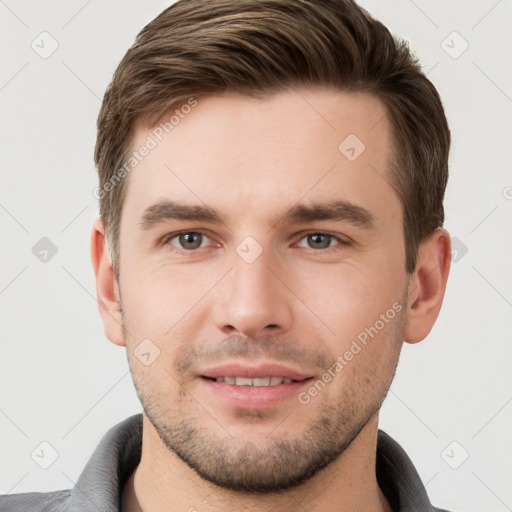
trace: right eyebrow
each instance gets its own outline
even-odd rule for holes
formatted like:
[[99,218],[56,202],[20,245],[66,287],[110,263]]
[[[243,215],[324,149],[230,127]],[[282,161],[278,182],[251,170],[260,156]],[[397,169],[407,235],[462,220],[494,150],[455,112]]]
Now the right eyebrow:
[[148,230],[158,224],[167,220],[188,220],[209,222],[216,223],[223,223],[222,218],[212,209],[206,206],[196,205],[186,205],[171,201],[162,201],[151,206],[145,209],[139,224],[142,230]]

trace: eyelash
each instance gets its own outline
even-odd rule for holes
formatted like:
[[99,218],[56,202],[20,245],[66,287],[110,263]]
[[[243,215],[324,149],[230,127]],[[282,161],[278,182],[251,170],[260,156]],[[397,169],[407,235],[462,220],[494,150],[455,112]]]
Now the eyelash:
[[[299,242],[311,235],[322,235],[327,236],[339,243],[322,249],[317,249],[309,247],[302,247],[315,252],[327,252],[341,246],[346,247],[352,245],[352,240],[344,235],[345,239],[343,237],[326,232],[320,231],[309,231],[311,232],[302,233]],[[191,253],[198,251],[200,249],[204,249],[207,247],[201,247],[194,249],[187,249],[174,246],[169,242],[181,235],[188,234],[199,234],[211,240],[213,239],[205,232],[198,230],[191,230],[189,231],[181,231],[169,234],[163,238],[160,245],[166,246],[171,245],[175,251],[176,250]]]

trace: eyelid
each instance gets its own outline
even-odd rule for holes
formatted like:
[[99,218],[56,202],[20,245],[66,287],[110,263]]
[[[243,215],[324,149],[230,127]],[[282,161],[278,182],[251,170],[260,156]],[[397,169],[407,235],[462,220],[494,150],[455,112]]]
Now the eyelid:
[[299,234],[300,238],[299,237],[299,242],[306,237],[310,235],[325,235],[330,237],[334,239],[339,243],[333,246],[331,246],[325,249],[318,249],[308,248],[317,252],[322,251],[320,250],[326,251],[335,247],[339,245],[345,245],[345,246],[353,244],[354,242],[350,237],[341,233],[333,233],[328,231],[316,230],[313,230],[305,232]]
[[174,249],[189,252],[193,252],[199,249],[204,249],[208,247],[201,247],[193,250],[181,248],[170,243],[171,240],[183,234],[190,234],[195,233],[203,235],[206,238],[210,240],[210,242],[215,240],[211,237],[213,236],[208,235],[206,231],[202,229],[187,229],[185,230],[181,230],[164,235],[158,243],[158,245],[164,246],[171,245]]

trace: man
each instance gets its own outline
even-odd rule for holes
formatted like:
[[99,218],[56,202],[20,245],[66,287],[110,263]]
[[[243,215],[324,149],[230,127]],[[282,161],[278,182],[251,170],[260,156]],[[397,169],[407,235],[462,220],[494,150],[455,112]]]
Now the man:
[[443,199],[448,173],[449,131],[439,96],[403,43],[396,41],[384,26],[349,0],[180,0],[144,28],[120,64],[105,95],[99,118],[96,150],[101,218],[95,224],[90,243],[101,315],[108,340],[126,348],[130,369],[144,411],[108,431],[72,490],[7,496],[0,499],[0,510],[246,511],[434,511],[414,466],[400,446],[378,428],[379,409],[392,380],[403,342],[416,343],[428,336],[441,307],[450,265],[450,237],[443,227]]

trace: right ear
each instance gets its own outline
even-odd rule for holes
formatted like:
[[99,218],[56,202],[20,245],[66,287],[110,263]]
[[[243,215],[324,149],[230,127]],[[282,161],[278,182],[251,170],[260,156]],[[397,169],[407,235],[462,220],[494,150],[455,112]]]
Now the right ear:
[[122,326],[122,320],[119,288],[113,267],[103,224],[99,218],[93,224],[91,236],[91,258],[96,280],[96,292],[99,312],[103,322],[105,335],[113,343],[120,346],[125,346],[125,341],[124,330]]

